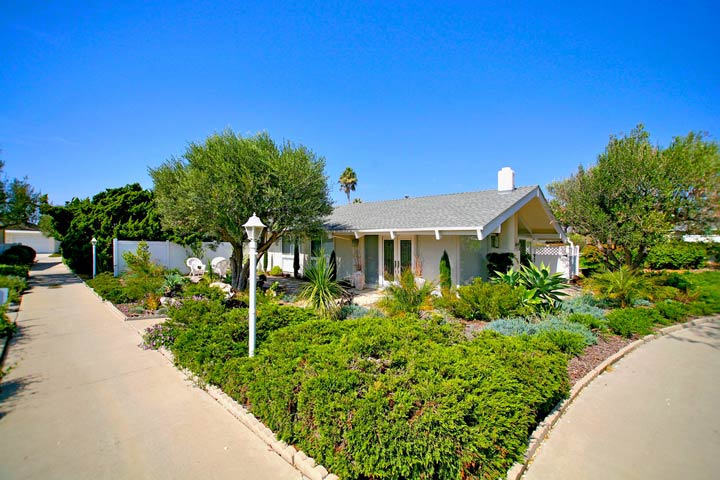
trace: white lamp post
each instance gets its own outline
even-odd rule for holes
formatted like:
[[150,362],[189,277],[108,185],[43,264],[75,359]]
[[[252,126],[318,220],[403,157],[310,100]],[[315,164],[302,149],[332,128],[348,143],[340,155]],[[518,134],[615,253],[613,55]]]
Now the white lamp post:
[[254,213],[243,226],[247,234],[249,241],[249,255],[250,271],[249,278],[250,282],[249,291],[249,357],[253,357],[255,348],[256,327],[255,323],[256,319],[256,281],[257,241],[260,237],[262,231],[265,226],[259,218]]
[[92,250],[92,278],[95,278],[96,274],[96,250],[97,240],[94,236],[91,240]]

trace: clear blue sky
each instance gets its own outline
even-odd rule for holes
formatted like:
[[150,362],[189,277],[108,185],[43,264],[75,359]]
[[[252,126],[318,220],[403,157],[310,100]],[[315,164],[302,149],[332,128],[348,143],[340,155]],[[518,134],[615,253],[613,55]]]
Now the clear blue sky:
[[592,165],[612,134],[623,134],[642,121],[656,143],[667,145],[674,136],[703,130],[716,140],[720,134],[720,2],[694,2],[421,2],[400,6],[392,2],[245,2],[163,1],[63,2],[4,0],[0,5],[0,149],[7,176],[26,177],[56,204],[134,182],[153,186],[146,170],[184,152],[186,145],[228,127],[243,135],[265,130],[276,139],[302,143],[327,159],[326,171],[335,202],[346,202],[336,182],[346,165],[355,168],[359,179],[357,197],[373,200],[495,188],[498,168],[512,166],[518,185],[541,184],[571,175],[579,164]]

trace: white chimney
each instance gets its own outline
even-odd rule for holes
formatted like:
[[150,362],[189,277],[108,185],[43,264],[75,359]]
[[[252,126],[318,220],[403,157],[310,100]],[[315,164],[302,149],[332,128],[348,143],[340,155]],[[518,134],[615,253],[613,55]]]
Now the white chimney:
[[515,172],[509,167],[504,167],[498,171],[498,191],[502,192],[505,191],[511,191],[515,189],[515,178],[514,180]]

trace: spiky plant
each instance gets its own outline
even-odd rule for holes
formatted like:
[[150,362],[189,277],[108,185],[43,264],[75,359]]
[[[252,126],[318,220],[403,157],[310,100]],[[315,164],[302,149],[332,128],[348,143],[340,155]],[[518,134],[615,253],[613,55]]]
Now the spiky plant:
[[399,284],[390,284],[385,291],[385,297],[379,302],[379,306],[388,314],[392,316],[405,313],[414,314],[418,314],[423,306],[429,306],[429,301],[433,290],[436,286],[431,282],[427,282],[420,286],[416,283],[413,272],[409,269],[405,269],[401,274]]
[[649,280],[637,271],[632,269],[628,265],[623,265],[619,269],[596,274],[586,281],[586,286],[601,297],[622,308],[632,306],[634,300],[641,298],[647,293],[650,286]]
[[310,306],[323,318],[336,318],[339,308],[337,300],[344,294],[345,290],[335,281],[332,278],[331,266],[327,260],[323,251],[321,250],[318,255],[305,270],[305,276],[308,282],[299,293],[298,297],[308,301]]

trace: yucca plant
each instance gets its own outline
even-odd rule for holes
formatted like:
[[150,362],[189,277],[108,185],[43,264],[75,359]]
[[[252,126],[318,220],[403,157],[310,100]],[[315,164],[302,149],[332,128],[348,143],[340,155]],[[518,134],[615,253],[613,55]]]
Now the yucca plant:
[[303,299],[308,301],[310,306],[323,318],[336,318],[340,308],[337,301],[344,293],[345,291],[337,282],[332,279],[332,267],[325,257],[325,253],[321,250],[318,255],[305,270],[305,276],[309,283],[299,292],[299,298]]
[[632,306],[634,300],[641,298],[647,293],[650,286],[648,279],[641,274],[627,266],[623,265],[619,269],[596,274],[586,281],[586,286],[601,297],[622,308]]
[[379,302],[379,306],[391,316],[405,313],[418,314],[422,306],[429,305],[430,296],[436,285],[431,282],[427,282],[420,286],[415,281],[414,273],[409,269],[405,269],[401,274],[399,284],[390,284],[385,291],[385,297]]

